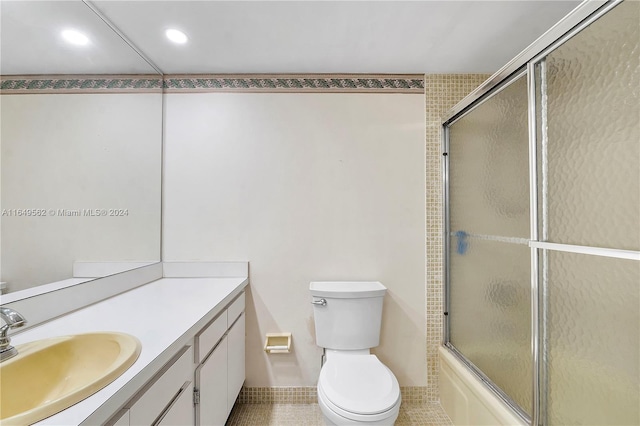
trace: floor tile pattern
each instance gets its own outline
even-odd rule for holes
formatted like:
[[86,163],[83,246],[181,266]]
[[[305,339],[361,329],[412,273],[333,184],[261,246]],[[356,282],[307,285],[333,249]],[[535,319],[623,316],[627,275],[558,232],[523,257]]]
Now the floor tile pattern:
[[[318,404],[235,404],[226,426],[323,426],[322,415]],[[446,426],[453,424],[439,404],[402,404],[395,426]]]

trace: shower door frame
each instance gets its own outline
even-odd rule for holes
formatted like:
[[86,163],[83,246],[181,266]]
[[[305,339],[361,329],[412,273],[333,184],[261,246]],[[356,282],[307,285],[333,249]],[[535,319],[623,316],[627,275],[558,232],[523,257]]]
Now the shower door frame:
[[[539,184],[546,185],[545,169],[546,159],[542,150],[542,181],[538,175],[538,150],[539,136],[542,147],[546,146],[546,131],[542,125],[542,135],[537,135],[538,129],[537,116],[538,112],[537,95],[541,93],[541,120],[545,122],[545,57],[623,1],[619,0],[602,1],[590,0],[582,3],[479,87],[452,108],[442,119],[443,240],[443,344],[492,392],[509,406],[525,422],[536,426],[547,424],[547,409],[546,358],[547,349],[545,333],[546,327],[546,267],[540,268],[540,257],[545,262],[547,250],[635,260],[640,261],[640,252],[627,250],[553,243],[546,241],[546,219],[542,223],[542,230],[539,229],[539,202],[541,202],[543,217],[546,211],[546,199],[538,200]],[[530,233],[531,291],[532,416],[530,416],[450,343],[450,237],[449,156],[449,127],[462,117],[509,85],[524,74],[527,74],[527,92],[528,114],[530,204]],[[536,66],[541,69],[541,88],[536,86]]]
[[[444,312],[443,331],[443,343],[474,375],[478,379],[499,398],[506,404],[526,423],[530,423],[531,417],[518,405],[498,386],[455,347],[450,341],[450,279],[450,258],[449,254],[451,233],[450,224],[449,169],[449,127],[479,106],[508,87],[523,76],[527,75],[527,96],[530,89],[528,66],[525,64],[498,82],[473,101],[450,119],[443,123],[442,140],[442,163],[444,232],[443,233],[443,257],[444,261],[443,276],[444,289],[443,308]],[[529,244],[530,240],[526,239],[510,237],[500,237],[482,236],[483,239],[489,239],[493,241],[521,244]],[[531,131],[530,125],[528,129],[530,143]],[[529,143],[529,155],[531,158],[531,144]],[[531,110],[528,108],[528,119],[530,119]],[[474,238],[473,233],[468,236]],[[531,271],[535,270],[531,264]],[[534,148],[533,155],[537,154]]]

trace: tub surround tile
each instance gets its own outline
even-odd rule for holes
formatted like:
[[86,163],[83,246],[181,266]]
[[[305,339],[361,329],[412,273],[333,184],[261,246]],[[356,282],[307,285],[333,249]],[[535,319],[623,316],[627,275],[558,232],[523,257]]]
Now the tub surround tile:
[[443,310],[443,283],[442,279],[443,267],[443,250],[442,235],[443,231],[442,190],[442,142],[441,121],[445,113],[487,79],[491,76],[487,74],[427,74],[425,78],[426,114],[426,242],[427,263],[426,314],[427,327],[426,331],[427,357],[427,399],[431,402],[438,402],[439,396],[438,373],[439,369],[438,348],[442,344]]

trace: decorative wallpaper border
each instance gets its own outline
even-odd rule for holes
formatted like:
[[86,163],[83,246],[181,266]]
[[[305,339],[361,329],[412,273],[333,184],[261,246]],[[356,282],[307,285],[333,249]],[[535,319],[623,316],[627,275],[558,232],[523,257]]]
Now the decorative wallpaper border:
[[[310,404],[317,403],[317,389],[315,386],[311,387],[243,387],[237,399],[237,403],[246,404]],[[422,404],[428,401],[428,395],[427,387],[409,387],[401,386],[402,403],[411,404]]]
[[180,92],[331,92],[396,93],[424,93],[424,75],[419,75],[335,74],[219,74],[215,75],[164,75],[164,91],[168,93]]
[[325,93],[409,93],[424,94],[424,75],[332,74],[218,74],[213,75],[197,74],[188,75],[166,75],[162,77],[157,75],[52,75],[0,76],[0,93],[7,94],[60,93],[119,93],[142,92],[190,93],[227,92]]
[[157,93],[162,92],[162,77],[158,75],[39,75],[17,76],[0,76],[0,93],[7,94],[86,93],[130,93],[134,92]]

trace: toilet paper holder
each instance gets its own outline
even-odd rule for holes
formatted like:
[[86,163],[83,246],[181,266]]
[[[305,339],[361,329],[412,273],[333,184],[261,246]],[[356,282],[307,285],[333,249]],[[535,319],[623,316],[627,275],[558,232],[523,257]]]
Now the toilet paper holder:
[[285,353],[291,353],[292,337],[292,333],[267,333],[264,347],[264,351],[268,353],[280,354]]

